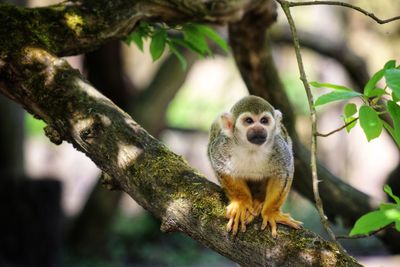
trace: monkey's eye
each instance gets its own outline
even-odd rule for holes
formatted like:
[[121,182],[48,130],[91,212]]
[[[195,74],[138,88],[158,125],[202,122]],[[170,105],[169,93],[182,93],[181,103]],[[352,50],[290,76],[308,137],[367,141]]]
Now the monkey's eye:
[[269,118],[267,117],[262,117],[260,121],[261,124],[268,124],[269,122]]
[[254,122],[252,118],[248,117],[247,118],[246,117],[244,121],[248,124],[252,124]]

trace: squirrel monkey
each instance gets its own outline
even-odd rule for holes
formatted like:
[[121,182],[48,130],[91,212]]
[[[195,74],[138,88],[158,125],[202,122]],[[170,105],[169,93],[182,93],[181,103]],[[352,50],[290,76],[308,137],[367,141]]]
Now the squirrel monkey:
[[273,237],[277,237],[277,222],[294,228],[299,229],[302,223],[293,219],[290,215],[281,212],[281,208],[285,201],[291,187],[294,170],[294,163],[291,140],[285,128],[281,123],[282,114],[262,98],[255,96],[247,96],[237,102],[229,112],[219,115],[211,126],[208,147],[208,156],[212,166],[230,202],[227,207],[226,216],[229,219],[226,230],[236,236],[240,225],[242,232],[246,231],[246,224],[250,223],[254,218],[261,214],[262,220],[261,230],[264,230],[269,223]]

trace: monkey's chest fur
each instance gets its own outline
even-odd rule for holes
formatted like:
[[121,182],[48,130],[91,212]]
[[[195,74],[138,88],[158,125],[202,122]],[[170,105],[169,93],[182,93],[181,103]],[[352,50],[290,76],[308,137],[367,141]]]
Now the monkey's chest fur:
[[261,147],[233,144],[231,140],[227,139],[216,139],[215,142],[210,144],[208,152],[211,163],[217,175],[228,175],[233,178],[237,178],[244,179],[248,181],[257,181],[264,180],[268,178],[280,178],[285,179],[293,176],[294,169],[293,166],[293,156],[291,146],[283,139],[277,136],[271,146]]
[[270,165],[270,159],[271,153],[269,153],[263,149],[250,149],[246,147],[237,146],[232,148],[232,151],[230,159],[227,170],[229,175],[236,178],[240,178],[248,180],[260,180],[272,174],[273,170],[271,170]]

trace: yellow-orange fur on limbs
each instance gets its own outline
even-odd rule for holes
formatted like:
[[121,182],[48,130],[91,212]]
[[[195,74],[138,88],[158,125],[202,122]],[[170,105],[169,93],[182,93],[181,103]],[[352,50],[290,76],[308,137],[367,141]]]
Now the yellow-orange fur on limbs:
[[292,183],[294,168],[292,142],[281,122],[282,114],[265,100],[256,96],[247,96],[238,101],[229,111],[218,116],[212,125],[210,131],[208,149],[208,156],[212,166],[230,202],[227,208],[226,215],[228,219],[227,230],[235,235],[240,227],[244,233],[247,224],[254,220],[254,218],[261,214],[262,220],[262,231],[270,224],[272,236],[277,237],[277,223],[284,224],[297,229],[301,227],[301,222],[295,220],[288,214],[281,213],[281,208],[287,197]]

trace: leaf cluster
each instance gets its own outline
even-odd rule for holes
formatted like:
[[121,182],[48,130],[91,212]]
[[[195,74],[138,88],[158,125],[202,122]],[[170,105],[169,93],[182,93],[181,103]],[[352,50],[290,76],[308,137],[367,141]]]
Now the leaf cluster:
[[[319,88],[325,88],[334,89],[330,92],[322,95],[314,102],[314,106],[321,106],[335,101],[344,100],[349,100],[354,98],[358,98],[362,100],[362,104],[358,107],[355,103],[348,103],[344,106],[343,115],[343,119],[346,124],[346,130],[349,132],[359,121],[368,141],[379,137],[385,127],[400,148],[400,105],[396,102],[400,101],[400,66],[396,66],[396,60],[390,60],[385,64],[383,68],[376,72],[370,79],[364,87],[363,93],[359,93],[352,89],[345,86],[327,83],[310,82],[310,85]],[[388,112],[393,122],[393,126],[381,119],[380,115]],[[384,78],[385,82],[385,86],[380,88],[379,83]]]
[[132,33],[127,36],[124,41],[129,45],[134,42],[143,53],[144,39],[150,39],[150,53],[154,61],[160,58],[167,47],[178,59],[184,71],[187,67],[187,62],[181,51],[184,48],[191,50],[203,58],[207,56],[212,56],[213,54],[208,44],[208,40],[213,41],[227,53],[229,50],[227,43],[209,26],[192,23],[188,23],[181,25],[170,26],[164,23],[151,24],[146,22],[141,22]]
[[364,215],[357,220],[353,228],[350,233],[350,236],[367,234],[373,232],[377,231],[391,224],[395,225],[396,230],[400,232],[400,198],[392,193],[392,189],[387,185],[384,186],[384,191],[393,199],[395,203],[382,203],[378,210],[370,212]]

